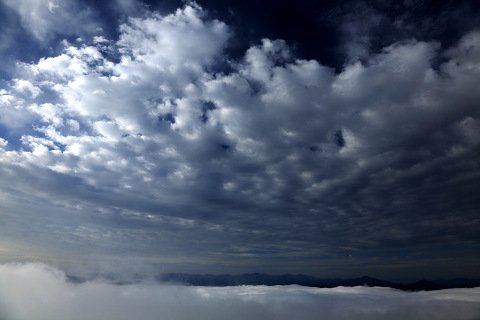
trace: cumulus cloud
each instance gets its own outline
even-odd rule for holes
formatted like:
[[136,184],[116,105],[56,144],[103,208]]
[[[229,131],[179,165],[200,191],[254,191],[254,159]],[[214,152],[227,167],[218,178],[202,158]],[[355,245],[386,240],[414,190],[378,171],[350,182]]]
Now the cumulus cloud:
[[[377,250],[386,245],[397,248],[439,243],[458,245],[478,239],[475,196],[467,196],[479,183],[477,158],[479,143],[479,70],[480,38],[477,30],[465,35],[456,46],[442,52],[438,43],[412,40],[393,43],[374,54],[348,64],[339,72],[314,60],[296,58],[285,41],[265,39],[249,48],[242,59],[232,62],[223,54],[233,33],[226,24],[212,18],[198,5],[190,4],[166,16],[153,12],[122,23],[117,42],[98,36],[93,42],[65,43],[64,51],[32,63],[20,63],[16,78],[7,82],[0,96],[0,125],[17,134],[2,140],[0,178],[11,183],[0,188],[12,198],[25,200],[1,204],[14,217],[15,211],[27,212],[27,204],[37,201],[40,215],[25,214],[25,220],[67,214],[69,218],[57,219],[57,236],[69,243],[93,241],[98,234],[97,242],[128,251],[141,243],[144,253],[169,255],[193,250],[205,262],[233,259],[278,259],[289,254],[303,260],[318,257],[336,262],[362,250]],[[43,14],[54,14],[59,8],[41,3]],[[26,2],[9,3],[21,13]],[[48,25],[37,30],[58,28]],[[30,236],[46,233],[43,229]]]
[[98,320],[103,319],[206,319],[319,319],[382,319],[424,319],[441,320],[445,319],[472,320],[480,317],[480,289],[455,289],[427,292],[408,293],[386,288],[355,287],[351,288],[340,287],[330,289],[310,288],[298,286],[277,286],[273,287],[259,286],[213,287],[178,286],[165,284],[143,283],[128,285],[116,285],[94,281],[77,284],[67,283],[65,273],[42,264],[31,264],[17,265],[0,265],[0,315],[2,319],[17,320],[37,319],[41,320],[80,319]]

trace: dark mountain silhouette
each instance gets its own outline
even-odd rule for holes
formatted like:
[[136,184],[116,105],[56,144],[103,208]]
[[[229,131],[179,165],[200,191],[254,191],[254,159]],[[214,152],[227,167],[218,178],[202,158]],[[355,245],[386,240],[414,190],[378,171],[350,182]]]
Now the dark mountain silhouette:
[[404,285],[398,289],[413,291],[428,291],[444,289],[449,288],[444,286],[443,286],[434,282],[425,280],[421,280],[414,283]]
[[436,283],[443,287],[452,288],[463,288],[480,287],[480,279],[459,278],[453,278],[455,279],[443,280],[435,281],[435,284]]
[[397,288],[398,284],[391,282],[378,279],[366,276],[362,276],[364,277],[349,279],[342,280],[336,285],[341,286],[345,286],[349,287],[358,286],[381,287],[386,287]]
[[422,280],[412,283],[405,284],[387,281],[371,277],[365,276],[357,278],[345,279],[325,279],[299,274],[270,275],[257,273],[253,273],[238,275],[230,275],[226,274],[222,275],[198,274],[174,273],[166,273],[154,277],[157,281],[162,282],[200,286],[225,286],[248,285],[265,285],[269,286],[278,285],[299,285],[311,287],[329,288],[341,286],[350,287],[358,286],[379,287],[385,287],[409,291],[427,291],[454,288],[471,288],[480,286],[480,279],[459,278],[450,280],[444,280],[434,281]]
[[[155,281],[162,283],[166,283],[199,286],[228,286],[251,285],[265,285],[269,286],[280,285],[297,285],[322,288],[366,286],[371,287],[385,287],[408,291],[428,291],[455,288],[467,288],[480,287],[480,279],[458,278],[432,281],[426,280],[420,280],[416,282],[404,284],[366,276],[355,278],[344,279],[338,278],[319,278],[311,276],[299,274],[292,274],[272,275],[257,273],[252,273],[236,275],[224,274],[217,275],[207,274],[167,273],[155,276]],[[138,283],[149,279],[137,274],[125,279],[113,274],[103,274],[87,278],[71,275],[66,276],[67,281],[73,283],[83,283],[94,279],[104,281],[118,285],[125,285]]]
[[270,275],[257,273],[253,273],[237,275],[222,275],[194,274],[172,273],[157,275],[156,280],[162,282],[167,282],[180,283],[201,286],[221,286],[244,285],[290,285],[294,284],[313,287],[333,287],[342,279],[321,279],[301,274],[295,275],[288,274],[280,275]]

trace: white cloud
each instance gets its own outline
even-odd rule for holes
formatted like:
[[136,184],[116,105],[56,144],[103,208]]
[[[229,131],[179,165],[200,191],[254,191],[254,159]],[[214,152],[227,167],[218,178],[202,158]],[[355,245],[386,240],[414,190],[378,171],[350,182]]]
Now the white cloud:
[[0,138],[0,148],[2,148],[2,149],[8,145],[8,141],[2,138]]
[[16,79],[15,78],[13,87],[17,92],[22,93],[26,92],[30,94],[32,98],[36,98],[41,92],[41,90],[30,82],[26,80],[20,79]]
[[33,34],[39,40],[47,40],[53,38],[54,34],[69,35],[79,35],[92,33],[99,30],[99,26],[94,20],[94,15],[91,9],[76,0],[53,0],[49,1],[41,0],[6,0],[2,2],[17,12],[20,16],[23,27]]
[[179,286],[149,282],[130,285],[116,285],[94,281],[78,284],[67,283],[64,273],[42,264],[10,264],[0,266],[0,315],[2,319],[19,320],[108,319],[136,319],[140,320],[155,319],[212,319],[300,319],[304,320],[321,318],[325,320],[342,319],[362,320],[389,319],[471,320],[480,316],[480,289],[456,289],[428,292],[403,292],[386,288],[373,288],[363,287],[323,289],[294,286],[284,286],[268,287],[263,286],[209,287]]
[[121,25],[121,38],[118,43],[122,47],[124,52],[135,58],[135,63],[141,63],[146,67],[168,74],[174,74],[178,77],[177,71],[202,72],[206,64],[211,64],[222,50],[229,35],[228,29],[224,23],[215,20],[211,21],[203,19],[204,13],[197,5],[189,5],[183,9],[179,9],[173,14],[164,17],[155,15],[145,18],[131,18],[128,24]]

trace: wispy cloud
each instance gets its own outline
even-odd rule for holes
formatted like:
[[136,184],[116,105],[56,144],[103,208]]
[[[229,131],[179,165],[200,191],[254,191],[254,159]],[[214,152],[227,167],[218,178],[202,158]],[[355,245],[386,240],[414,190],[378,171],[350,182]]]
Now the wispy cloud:
[[71,36],[80,36],[95,33],[101,30],[100,24],[96,21],[94,11],[80,1],[72,0],[51,0],[47,1],[37,0],[5,0],[3,3],[13,9],[19,16],[23,27],[41,41],[52,40],[56,35]]

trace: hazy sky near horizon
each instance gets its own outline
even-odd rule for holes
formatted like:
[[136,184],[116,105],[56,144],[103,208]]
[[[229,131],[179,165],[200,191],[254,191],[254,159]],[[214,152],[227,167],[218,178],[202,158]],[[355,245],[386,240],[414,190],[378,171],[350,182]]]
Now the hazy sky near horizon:
[[125,270],[136,272],[302,273],[326,277],[375,276],[389,279],[418,278],[480,277],[480,75],[480,9],[477,1],[321,1],[310,0],[265,2],[251,1],[160,1],[0,0],[0,127],[0,262],[43,261],[67,270]]

